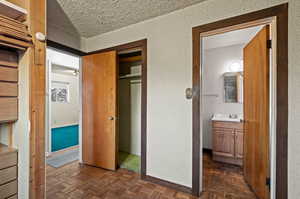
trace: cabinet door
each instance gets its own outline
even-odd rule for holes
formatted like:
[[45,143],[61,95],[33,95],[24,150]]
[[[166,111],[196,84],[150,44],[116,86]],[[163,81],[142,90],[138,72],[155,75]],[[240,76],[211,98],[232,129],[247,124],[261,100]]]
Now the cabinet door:
[[235,143],[234,136],[235,134],[233,129],[214,129],[213,142],[213,151],[214,155],[224,156],[229,157],[234,157],[235,154],[234,153],[235,148],[234,147],[234,141]]
[[235,151],[236,155],[235,153],[236,158],[241,158],[242,160],[243,156],[243,146],[244,148],[243,142],[244,134],[243,136],[243,131],[241,130],[236,130],[235,133]]

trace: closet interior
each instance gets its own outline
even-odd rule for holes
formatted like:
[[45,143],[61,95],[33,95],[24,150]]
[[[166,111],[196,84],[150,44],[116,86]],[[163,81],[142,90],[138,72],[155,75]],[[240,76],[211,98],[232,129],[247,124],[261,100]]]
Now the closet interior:
[[119,139],[119,144],[118,148],[119,154],[119,159],[118,166],[125,169],[139,173],[140,172],[141,152],[141,80],[142,62],[141,49],[129,49],[131,50],[122,51],[118,53],[119,70],[118,91],[118,113],[119,121],[118,125]]

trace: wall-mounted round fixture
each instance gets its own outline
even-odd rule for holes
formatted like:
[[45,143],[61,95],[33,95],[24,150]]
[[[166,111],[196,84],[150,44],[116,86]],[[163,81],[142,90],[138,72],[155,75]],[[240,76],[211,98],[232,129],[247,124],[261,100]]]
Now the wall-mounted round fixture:
[[234,61],[229,64],[228,67],[229,72],[239,72],[243,71],[243,62],[242,60],[240,61]]
[[35,35],[36,39],[42,42],[44,42],[46,40],[46,36],[42,33],[41,32],[37,32]]
[[80,73],[79,72],[78,70],[74,70],[73,73],[74,76],[76,76]]

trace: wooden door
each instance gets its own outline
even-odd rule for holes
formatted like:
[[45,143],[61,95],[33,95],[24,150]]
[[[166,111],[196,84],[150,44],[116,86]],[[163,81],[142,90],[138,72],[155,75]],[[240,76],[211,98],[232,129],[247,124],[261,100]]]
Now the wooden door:
[[244,149],[244,171],[245,179],[257,196],[261,199],[269,199],[269,188],[266,184],[266,179],[269,178],[269,50],[267,46],[267,41],[269,38],[269,26],[265,26],[246,46],[244,49],[244,116],[245,120]]
[[83,99],[83,134],[82,138],[83,148],[83,163],[94,166],[111,170],[115,170],[117,165],[117,134],[116,130],[117,100],[117,55],[115,51],[107,52],[89,55],[83,57],[83,68],[82,79],[83,93],[82,91]]
[[213,142],[213,151],[214,155],[216,155],[228,157],[234,157],[234,130],[232,129],[227,129],[223,128],[225,129],[214,129]]
[[242,130],[237,130],[236,128],[235,133],[235,157],[241,159],[243,158],[243,154],[244,148],[243,150],[244,144],[243,145],[244,140],[243,142],[244,136],[244,134]]

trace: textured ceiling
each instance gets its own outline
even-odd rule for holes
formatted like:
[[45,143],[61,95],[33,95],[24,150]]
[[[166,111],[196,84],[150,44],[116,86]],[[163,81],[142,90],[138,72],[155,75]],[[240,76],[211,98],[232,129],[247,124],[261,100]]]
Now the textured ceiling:
[[55,28],[63,29],[66,32],[70,34],[76,35],[80,35],[79,34],[77,30],[74,26],[65,12],[61,7],[57,0],[48,0],[47,3],[47,26],[52,26]]
[[[203,1],[205,0],[57,0],[62,9],[65,13],[80,35],[84,37],[90,37],[124,27],[136,23],[180,9]],[[57,20],[61,20],[58,17]]]

